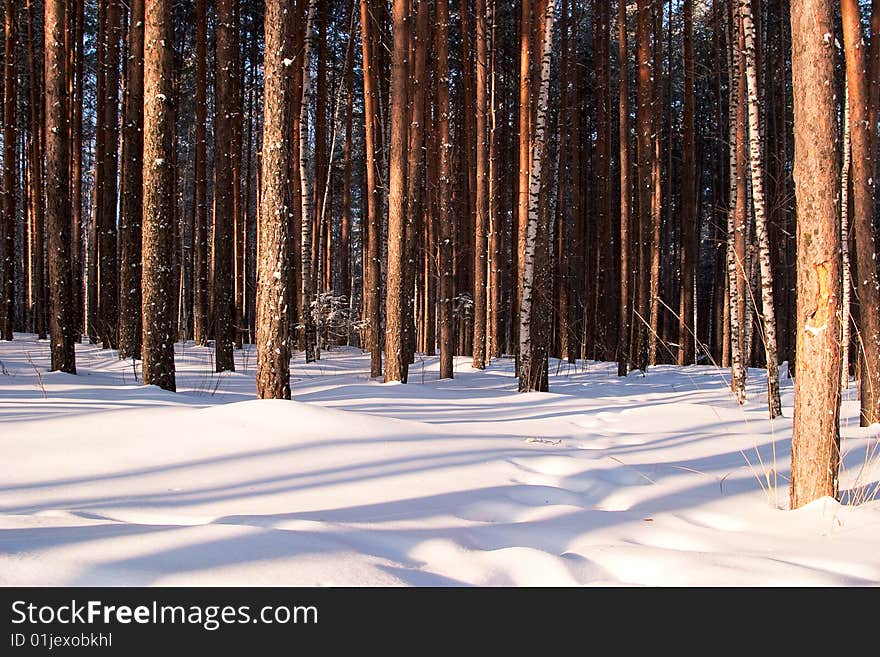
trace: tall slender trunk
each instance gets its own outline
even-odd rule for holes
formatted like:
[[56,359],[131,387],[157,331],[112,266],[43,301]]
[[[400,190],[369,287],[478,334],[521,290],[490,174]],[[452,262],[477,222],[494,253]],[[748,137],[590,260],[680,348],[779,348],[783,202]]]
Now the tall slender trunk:
[[[45,272],[45,212],[43,174],[43,105],[41,101],[43,92],[41,69],[38,65],[35,22],[36,19],[33,0],[28,0],[27,8],[28,22],[28,50],[30,85],[30,130],[31,134],[27,173],[30,196],[30,209],[32,232],[31,243],[32,247],[30,272],[32,283],[32,308],[34,331],[40,339],[46,339],[47,316],[46,311],[47,290]],[[75,189],[72,189],[71,198],[72,213],[75,213],[79,197],[74,198]],[[77,175],[72,171],[74,179]],[[75,104],[70,102],[71,107]]]
[[725,22],[727,39],[729,83],[729,132],[729,162],[730,168],[729,181],[730,185],[727,233],[727,257],[729,321],[725,326],[729,326],[731,377],[731,388],[739,404],[745,403],[745,389],[746,373],[742,350],[742,342],[740,284],[742,265],[737,247],[737,236],[742,233],[742,227],[737,221],[740,196],[745,195],[745,190],[740,188],[738,171],[739,167],[738,156],[739,149],[738,106],[740,77],[739,72],[739,49],[733,42],[734,34],[731,28],[731,18],[728,12]]
[[103,348],[118,348],[118,293],[119,279],[117,261],[117,223],[119,116],[118,112],[120,43],[121,30],[120,15],[120,0],[108,0],[105,12],[104,49],[104,96],[98,100],[103,104],[103,150],[101,162],[101,176],[94,183],[101,186],[101,200],[96,225],[98,253],[99,283],[98,288],[99,334]]
[[523,293],[523,276],[529,206],[529,185],[531,161],[531,81],[530,70],[532,19],[532,0],[521,0],[520,35],[520,57],[518,115],[518,138],[519,142],[517,195],[516,228],[517,242],[516,257],[517,291],[512,311],[515,341],[517,348],[517,375],[519,375],[521,357],[519,353],[520,339],[518,333],[520,322]]
[[488,117],[488,28],[486,12],[486,0],[476,0],[476,61],[475,126],[476,133],[475,182],[475,240],[473,258],[473,294],[474,306],[473,329],[473,366],[478,369],[485,368],[487,359],[486,344],[487,310],[487,258],[489,219],[489,150],[487,121]]
[[627,33],[627,13],[625,0],[618,0],[618,53],[619,87],[618,99],[619,127],[620,224],[620,272],[619,337],[617,350],[618,376],[626,376],[630,357],[629,349],[631,312],[630,307],[630,240],[629,235],[631,186],[629,174],[630,164],[630,130],[629,75]]
[[85,2],[76,1],[75,6],[75,49],[73,70],[68,73],[73,76],[74,81],[73,85],[74,95],[70,100],[72,105],[71,148],[73,159],[71,165],[72,177],[70,181],[72,214],[71,277],[73,290],[72,309],[72,322],[75,327],[75,341],[80,342],[84,324],[83,251],[83,130],[84,52],[84,42]]
[[794,175],[797,203],[798,295],[797,366],[791,464],[791,508],[796,509],[823,496],[837,497],[839,489],[840,442],[839,433],[840,379],[840,242],[838,197],[839,193],[837,103],[834,94],[834,22],[830,0],[791,0],[792,65],[794,97],[795,143]]
[[499,152],[500,131],[498,126],[497,87],[498,79],[496,73],[497,52],[496,47],[496,0],[489,0],[487,7],[487,22],[489,26],[488,82],[489,86],[488,113],[489,148],[488,197],[489,201],[488,218],[489,223],[488,252],[489,264],[487,310],[487,358],[499,357],[502,353],[500,342],[500,323],[503,276],[502,271],[502,246],[504,229],[499,208],[501,182]]
[[216,372],[235,371],[233,348],[235,339],[234,314],[234,217],[233,180],[234,172],[232,115],[235,103],[233,78],[234,74],[235,44],[234,0],[217,0],[216,45],[216,67],[214,103],[214,219],[213,242],[213,323],[215,343],[215,368]]
[[695,119],[694,115],[695,85],[693,31],[693,0],[684,0],[684,77],[682,167],[681,213],[681,292],[679,308],[679,334],[678,365],[693,364],[695,355],[694,292],[697,252],[695,239],[696,207]]
[[852,273],[850,255],[851,242],[850,235],[850,214],[849,210],[850,200],[851,140],[851,125],[848,93],[845,90],[843,105],[841,184],[840,190],[841,222],[841,279],[842,283],[841,304],[842,319],[841,386],[844,390],[849,387],[850,365],[849,353],[850,349],[850,326],[852,319],[851,311]]
[[439,246],[438,250],[439,292],[438,304],[440,341],[440,378],[453,378],[453,274],[452,249],[453,233],[450,226],[453,220],[451,197],[452,188],[451,169],[452,144],[450,134],[449,68],[448,61],[448,0],[438,0],[436,5],[435,34],[436,67],[435,72],[438,105],[436,121],[439,125],[439,189],[438,194],[440,210],[439,215]]
[[654,23],[653,27],[654,43],[651,88],[651,115],[653,156],[651,163],[651,193],[650,288],[648,340],[648,365],[654,365],[657,361],[657,349],[660,331],[661,269],[660,254],[662,250],[662,156],[661,152],[663,127],[663,5],[662,1],[652,5]]
[[2,330],[4,339],[9,341],[13,340],[13,326],[15,318],[15,247],[17,148],[17,115],[16,34],[15,7],[12,0],[5,0],[5,7],[3,125],[3,212],[2,231],[4,260],[2,264],[3,278],[2,284],[3,306]]
[[128,40],[129,45],[127,75],[122,153],[123,168],[119,238],[120,278],[119,313],[119,358],[139,358],[141,354],[141,282],[142,264],[141,251],[142,243],[143,142],[142,138],[144,99],[143,89],[144,63],[144,28],[145,10],[143,0],[131,0]]
[[288,216],[286,187],[289,179],[289,100],[287,93],[288,76],[284,69],[289,52],[289,14],[283,0],[270,0],[266,4],[264,66],[263,163],[258,252],[257,285],[257,394],[259,398],[290,399],[289,361],[290,357],[286,307],[288,303]]
[[209,337],[209,258],[208,241],[209,237],[207,191],[207,51],[207,21],[206,0],[196,0],[195,13],[196,28],[195,39],[195,152],[193,206],[193,258],[194,266],[193,281],[194,285],[193,298],[193,332],[194,340],[197,345],[207,345]]
[[72,290],[70,284],[70,208],[68,202],[69,180],[67,106],[67,83],[66,54],[64,48],[64,26],[65,0],[46,0],[44,4],[45,153],[46,157],[46,219],[49,296],[50,370],[76,374],[74,340],[77,330],[72,321]]
[[312,253],[312,236],[314,225],[314,160],[309,143],[309,112],[312,94],[311,73],[312,52],[314,48],[314,27],[316,8],[316,0],[309,0],[304,34],[302,98],[300,109],[299,136],[299,161],[301,193],[301,277],[300,318],[303,328],[305,359],[307,363],[316,360],[316,329],[311,306],[313,301],[314,285]]
[[378,163],[377,159],[379,138],[378,89],[378,63],[374,57],[375,27],[373,23],[371,0],[360,0],[364,107],[365,177],[365,202],[364,233],[367,246],[364,264],[364,293],[367,327],[367,346],[371,353],[371,377],[382,376],[381,277],[380,245],[382,220],[380,215],[379,190],[377,184]]
[[651,83],[652,75],[650,37],[651,31],[651,0],[639,0],[637,7],[637,88],[636,93],[637,109],[636,114],[638,171],[637,178],[638,224],[639,228],[638,249],[639,254],[637,308],[634,321],[636,337],[634,341],[636,352],[634,361],[637,369],[645,371],[649,363],[648,314],[650,292],[648,286],[650,267],[648,260],[649,252],[648,246],[652,204],[652,170],[653,156],[651,98]]
[[403,323],[405,360],[408,364],[414,362],[416,343],[415,304],[416,273],[425,200],[424,186],[425,176],[425,115],[427,79],[426,72],[426,63],[429,41],[430,11],[426,0],[418,3],[415,31],[410,30],[410,47],[413,57],[409,78],[412,99],[407,150],[406,231],[405,269]]
[[529,180],[529,203],[522,276],[523,293],[520,310],[520,392],[548,391],[548,349],[546,332],[540,314],[547,311],[546,302],[541,303],[541,295],[547,291],[541,288],[547,283],[546,272],[537,272],[536,264],[540,264],[542,251],[546,251],[546,242],[549,238],[549,232],[540,223],[542,168],[545,162],[547,147],[546,131],[550,75],[552,36],[555,14],[555,0],[548,0],[542,13],[543,29],[541,44],[540,74],[536,100],[535,127],[532,150],[532,162]]
[[870,125],[871,113],[870,87],[867,77],[869,66],[867,59],[867,46],[862,35],[860,10],[857,0],[841,0],[846,60],[846,80],[851,123],[852,173],[856,268],[857,274],[855,292],[860,304],[859,327],[863,366],[860,384],[861,402],[861,426],[880,422],[880,311],[880,281],[878,277],[877,254],[874,227],[876,188],[876,123]]
[[764,190],[763,128],[760,118],[755,42],[755,28],[751,11],[751,0],[739,0],[744,36],[744,48],[748,102],[749,146],[749,164],[756,233],[758,243],[761,286],[763,329],[768,385],[768,403],[770,419],[781,416],[782,410],[779,388],[775,309],[770,243],[767,227]]
[[[351,187],[352,183],[352,153],[354,101],[353,78],[354,64],[353,62],[345,68],[345,95],[346,99],[345,122],[345,140],[343,150],[342,211],[340,233],[340,250],[339,254],[340,266],[340,294],[344,297],[349,308],[353,310],[351,271],[351,247],[352,213]],[[352,44],[355,37],[354,28],[355,23],[352,19],[352,30],[348,36]],[[362,215],[364,204],[362,199]]]
[[172,265],[174,246],[174,186],[172,162],[174,146],[173,75],[173,55],[174,31],[170,0],[150,0],[144,31],[143,184],[143,337],[143,383],[172,391],[176,389],[175,375],[173,326],[176,309],[172,301]]
[[409,65],[409,0],[393,0],[393,34],[392,71],[390,95],[390,145],[389,178],[388,247],[386,282],[386,296],[385,381],[407,382],[408,363],[405,357],[404,324],[405,296],[406,244],[406,193],[407,117],[407,81]]

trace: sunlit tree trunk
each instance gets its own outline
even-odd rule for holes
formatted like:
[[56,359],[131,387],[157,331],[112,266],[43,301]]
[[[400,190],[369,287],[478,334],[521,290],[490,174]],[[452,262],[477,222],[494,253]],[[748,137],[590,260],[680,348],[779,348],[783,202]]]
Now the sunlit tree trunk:
[[861,16],[857,0],[841,0],[846,62],[846,76],[851,125],[852,175],[856,272],[855,292],[860,304],[859,323],[860,346],[863,359],[860,386],[862,427],[880,421],[880,284],[874,228],[876,188],[875,180],[876,170],[876,123],[870,125],[871,115],[870,85],[866,76],[869,70],[867,47],[862,35]]
[[755,45],[755,28],[751,11],[751,0],[741,0],[739,4],[743,26],[745,49],[744,48],[748,103],[749,147],[749,168],[751,175],[752,202],[754,207],[756,234],[758,244],[761,285],[763,332],[768,382],[768,406],[771,419],[782,415],[782,409],[779,388],[775,309],[770,244],[767,227],[764,188],[763,126],[761,122]]
[[791,0],[792,63],[794,95],[795,141],[794,175],[797,201],[798,296],[797,367],[795,381],[795,400],[791,463],[791,508],[795,509],[824,496],[837,497],[839,488],[840,441],[839,434],[840,380],[840,256],[837,104],[834,94],[834,20],[830,0]]
[[263,139],[262,143],[263,163],[262,189],[260,197],[257,281],[257,370],[256,377],[258,398],[290,399],[289,363],[290,359],[287,320],[288,290],[288,216],[286,187],[289,179],[289,100],[286,87],[288,79],[284,62],[289,57],[288,28],[289,13],[283,0],[269,0],[266,5],[265,27]]

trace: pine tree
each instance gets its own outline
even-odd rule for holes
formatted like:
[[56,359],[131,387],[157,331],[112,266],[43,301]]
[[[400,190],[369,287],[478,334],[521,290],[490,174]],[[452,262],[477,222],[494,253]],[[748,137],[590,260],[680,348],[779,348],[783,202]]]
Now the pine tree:
[[286,321],[289,296],[287,289],[288,277],[288,210],[286,206],[286,187],[289,177],[289,100],[286,87],[288,78],[284,65],[289,56],[288,11],[283,0],[269,0],[266,6],[264,68],[263,170],[260,211],[257,281],[257,395],[261,398],[290,399],[290,392],[288,327]]
[[791,508],[796,509],[823,496],[837,497],[839,489],[840,442],[839,433],[840,381],[840,282],[839,191],[837,109],[832,82],[834,71],[834,20],[831,0],[791,0],[792,65],[794,96],[794,175],[797,198],[797,287],[797,366],[791,464]]
[[47,0],[44,4],[45,100],[46,219],[49,298],[49,321],[51,361],[50,370],[76,374],[74,341],[77,331],[72,322],[72,290],[70,284],[70,208],[67,201],[69,188],[69,162],[67,108],[67,74],[64,30],[65,0]]
[[170,0],[152,0],[146,15],[144,35],[144,68],[143,213],[142,229],[143,265],[142,293],[143,313],[142,344],[144,383],[172,391],[176,390],[175,375],[173,322],[176,309],[172,302],[172,265],[174,245],[174,187],[172,161],[174,145],[173,102],[173,55],[174,33]]
[[142,225],[143,205],[142,201],[143,183],[143,119],[144,97],[143,93],[144,31],[145,8],[143,0],[131,0],[128,39],[128,53],[122,154],[123,166],[119,234],[119,260],[120,282],[119,307],[119,355],[120,359],[141,357],[141,330]]

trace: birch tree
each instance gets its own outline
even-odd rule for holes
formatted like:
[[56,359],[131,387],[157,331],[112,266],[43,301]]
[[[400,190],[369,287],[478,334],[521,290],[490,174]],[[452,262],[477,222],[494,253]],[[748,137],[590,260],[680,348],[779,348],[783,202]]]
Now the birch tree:
[[547,339],[533,330],[536,318],[533,312],[537,294],[545,294],[546,290],[536,290],[536,254],[540,246],[537,241],[550,239],[545,230],[539,236],[539,205],[541,201],[542,167],[546,157],[547,143],[546,135],[553,25],[555,17],[555,0],[548,0],[543,18],[543,39],[541,44],[540,79],[536,101],[535,128],[532,141],[531,168],[529,178],[529,202],[522,276],[522,298],[520,310],[520,367],[519,392],[547,391],[547,345],[539,342]]
[[749,137],[749,164],[756,233],[758,243],[761,285],[763,329],[768,385],[768,405],[771,419],[782,415],[782,409],[779,389],[776,326],[770,245],[767,227],[764,192],[763,139],[763,128],[761,124],[755,47],[755,29],[751,11],[751,0],[740,0],[739,5],[744,35],[748,107]]

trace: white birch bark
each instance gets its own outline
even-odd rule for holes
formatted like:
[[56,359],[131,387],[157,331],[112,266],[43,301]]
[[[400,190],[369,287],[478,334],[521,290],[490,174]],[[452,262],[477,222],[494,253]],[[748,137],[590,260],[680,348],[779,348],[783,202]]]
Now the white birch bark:
[[739,72],[739,54],[737,45],[733,43],[734,34],[730,26],[731,21],[725,20],[725,28],[728,44],[728,61],[730,86],[729,93],[729,140],[730,192],[728,215],[727,246],[728,295],[730,322],[729,330],[730,338],[731,371],[732,375],[731,387],[739,404],[745,404],[745,369],[743,364],[741,346],[738,338],[740,331],[739,295],[737,281],[737,266],[735,248],[735,237],[736,229],[735,222],[737,194],[745,191],[738,189],[736,171],[736,104],[738,96]]
[[302,273],[301,296],[301,312],[305,341],[305,360],[310,363],[316,359],[316,334],[311,306],[312,298],[312,273],[311,252],[313,213],[313,160],[308,140],[309,128],[309,110],[311,102],[311,63],[314,46],[314,19],[316,7],[316,0],[309,0],[303,58],[302,102],[300,110],[300,127],[299,142],[302,220],[301,237],[301,269]]
[[534,297],[535,259],[541,179],[541,168],[547,148],[546,139],[547,108],[549,91],[552,35],[555,13],[555,0],[549,0],[544,18],[545,25],[540,72],[540,87],[538,93],[534,140],[531,157],[532,161],[529,183],[529,203],[522,278],[522,299],[520,307],[520,392],[535,391],[542,376],[533,372],[533,347],[532,322]]
[[761,282],[763,332],[768,382],[768,406],[771,419],[780,416],[782,412],[779,388],[776,327],[770,247],[767,225],[763,184],[763,135],[760,120],[760,106],[758,98],[754,26],[750,0],[740,0],[740,9],[744,29],[749,132],[749,168],[751,175],[752,199],[754,214]]

